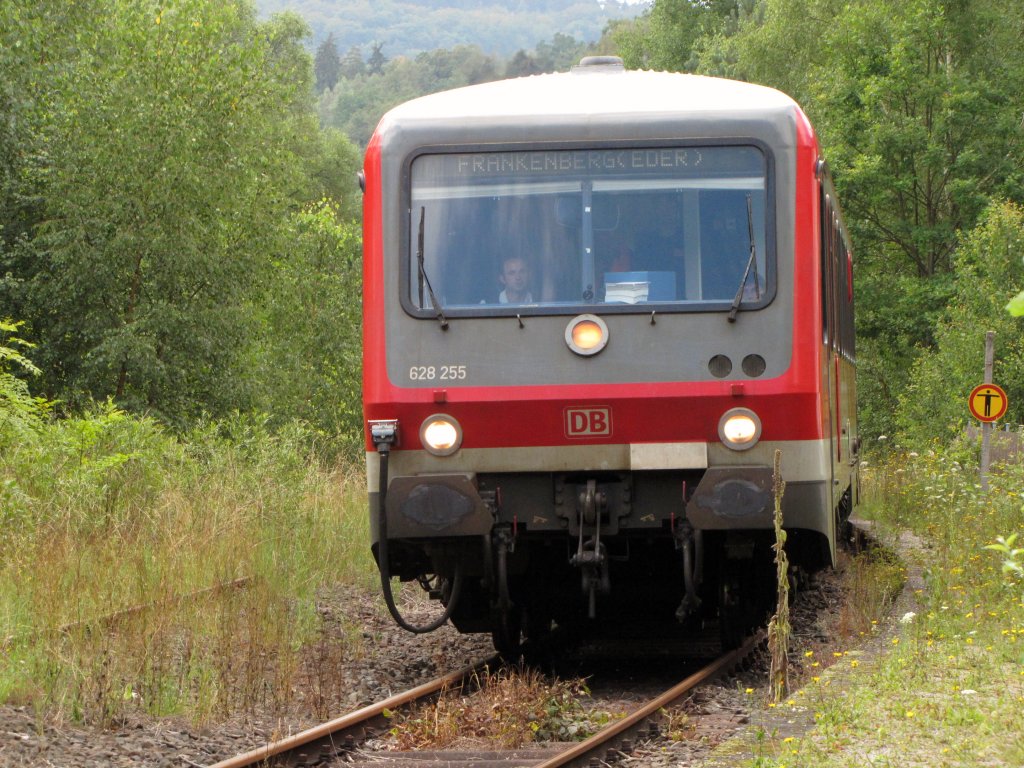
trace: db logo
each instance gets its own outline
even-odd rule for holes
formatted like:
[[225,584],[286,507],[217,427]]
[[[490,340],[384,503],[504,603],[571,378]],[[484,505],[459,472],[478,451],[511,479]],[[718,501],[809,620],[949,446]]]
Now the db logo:
[[570,438],[607,436],[611,435],[611,413],[609,407],[591,407],[587,408],[565,408],[565,422],[566,436]]

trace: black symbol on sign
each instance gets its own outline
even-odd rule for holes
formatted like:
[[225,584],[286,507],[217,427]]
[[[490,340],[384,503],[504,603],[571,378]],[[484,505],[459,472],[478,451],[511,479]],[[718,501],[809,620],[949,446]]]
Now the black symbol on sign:
[[984,400],[984,416],[989,417],[992,415],[992,400],[997,398],[1001,399],[996,393],[990,390],[985,390],[979,394]]

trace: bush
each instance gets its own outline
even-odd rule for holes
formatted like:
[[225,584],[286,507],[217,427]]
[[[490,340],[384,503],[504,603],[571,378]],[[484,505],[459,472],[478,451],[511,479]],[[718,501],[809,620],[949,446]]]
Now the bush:
[[1014,204],[1006,203],[991,207],[979,225],[964,238],[957,256],[957,289],[936,332],[936,347],[922,354],[913,365],[908,390],[900,397],[897,418],[901,437],[912,444],[921,445],[936,437],[946,441],[958,435],[969,418],[966,400],[972,388],[983,381],[985,331],[996,331],[994,380],[1006,389],[1010,405],[1004,421],[1015,424],[1024,423],[1024,340],[1015,321],[1004,309],[1024,279],[1024,268],[1020,256],[1024,242],[1024,209]]

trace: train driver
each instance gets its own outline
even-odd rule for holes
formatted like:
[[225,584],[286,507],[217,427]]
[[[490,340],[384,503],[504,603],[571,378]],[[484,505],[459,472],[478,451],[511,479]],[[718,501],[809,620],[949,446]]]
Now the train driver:
[[499,281],[503,287],[498,297],[498,303],[505,304],[514,304],[533,303],[533,298],[529,288],[530,276],[529,268],[524,259],[517,257],[505,258],[502,264],[502,270],[499,276]]

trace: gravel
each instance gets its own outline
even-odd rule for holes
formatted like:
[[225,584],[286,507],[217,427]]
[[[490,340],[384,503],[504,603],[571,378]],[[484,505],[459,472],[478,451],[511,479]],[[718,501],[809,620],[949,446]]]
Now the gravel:
[[[180,720],[140,717],[110,730],[98,730],[50,720],[26,706],[0,706],[0,766],[138,766],[160,768],[207,765],[265,744],[466,665],[492,653],[489,636],[460,635],[448,625],[428,636],[412,635],[396,627],[384,611],[379,596],[347,588],[323,596],[318,604],[323,626],[323,638],[308,651],[295,693],[286,711],[255,713],[202,727]],[[761,651],[748,668],[700,689],[661,723],[661,735],[639,741],[619,760],[626,765],[661,767],[697,761],[750,722],[752,712],[763,707],[768,665],[767,654]],[[794,633],[790,651],[791,675],[797,686],[812,673],[805,652],[812,651],[815,659],[827,659],[840,634],[836,631],[842,595],[841,576],[829,571],[814,579],[810,588],[800,593],[790,611]],[[597,711],[615,711],[635,697],[625,690],[609,697],[594,696],[583,705]],[[352,627],[359,627],[361,642],[352,643]],[[415,621],[416,603],[405,606]]]
[[[428,636],[411,635],[394,625],[378,596],[349,588],[339,589],[317,600],[324,634],[306,655],[298,686],[286,711],[258,712],[203,727],[178,719],[139,717],[109,730],[78,727],[66,722],[55,722],[25,706],[0,705],[0,766],[38,766],[68,768],[111,766],[137,766],[143,768],[174,768],[205,766],[286,736],[474,662],[493,653],[489,636],[460,635],[449,625]],[[352,643],[352,626],[361,628],[360,642]],[[416,605],[405,607],[415,619]]]

